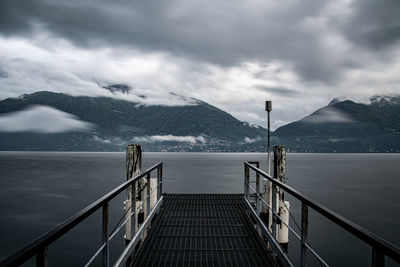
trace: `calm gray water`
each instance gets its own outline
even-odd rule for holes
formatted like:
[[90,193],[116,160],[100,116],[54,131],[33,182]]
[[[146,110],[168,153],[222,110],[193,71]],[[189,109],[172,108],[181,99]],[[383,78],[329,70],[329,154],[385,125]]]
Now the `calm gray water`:
[[[125,180],[125,153],[77,153],[55,152],[0,152],[0,259],[4,258],[22,246],[49,230],[60,222],[86,206]],[[287,154],[287,168],[288,184],[333,210],[359,224],[400,247],[400,178],[400,154]],[[243,160],[260,161],[262,170],[266,168],[265,154],[255,153],[143,153],[144,169],[160,161],[164,161],[164,188],[165,192],[210,193],[243,192]],[[314,212],[310,211],[310,243],[332,266],[369,266],[370,254],[369,247]],[[96,213],[49,248],[50,266],[79,266],[85,263],[101,242],[101,220],[100,213]],[[122,196],[111,203],[112,228],[123,213]],[[122,232],[112,243],[112,252],[114,259],[123,245]],[[298,243],[292,235],[289,249],[291,258],[298,260]],[[299,221],[299,203],[288,197],[295,220]],[[313,258],[309,255],[309,266],[320,266]],[[290,224],[295,227],[291,220]]]

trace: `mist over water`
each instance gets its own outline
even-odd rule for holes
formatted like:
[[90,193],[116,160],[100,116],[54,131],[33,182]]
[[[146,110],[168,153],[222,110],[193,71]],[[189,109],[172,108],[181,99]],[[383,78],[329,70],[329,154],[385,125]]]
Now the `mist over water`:
[[[3,259],[19,248],[38,237],[65,219],[91,203],[121,183],[125,180],[125,153],[106,153],[50,152],[0,152],[0,259]],[[287,183],[317,201],[400,247],[400,231],[398,227],[400,219],[400,163],[400,154],[287,154]],[[143,170],[160,161],[164,161],[164,191],[172,193],[243,193],[243,161],[260,161],[261,169],[266,170],[266,155],[259,153],[143,153]],[[371,251],[369,247],[311,210],[310,209],[309,229],[310,243],[329,264],[335,266],[360,266],[369,265]],[[97,213],[49,247],[49,262],[51,266],[76,266],[83,265],[101,244],[101,213]],[[111,211],[111,230],[123,214],[123,193],[110,203]],[[116,258],[123,245],[123,230],[111,242],[112,259]],[[295,261],[299,258],[298,243],[294,236],[290,236],[289,254]],[[299,203],[286,194],[291,206],[291,210],[296,221],[300,222]],[[320,266],[317,262],[309,254],[309,266]],[[291,220],[290,225],[296,229],[295,223]]]

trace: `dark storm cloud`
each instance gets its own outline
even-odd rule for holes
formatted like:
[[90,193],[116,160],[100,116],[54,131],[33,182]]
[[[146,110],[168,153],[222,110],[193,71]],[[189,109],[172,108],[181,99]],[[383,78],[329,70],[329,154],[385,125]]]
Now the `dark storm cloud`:
[[264,61],[279,60],[292,63],[297,73],[306,80],[320,80],[332,83],[348,66],[358,67],[364,63],[338,58],[330,54],[331,50],[321,43],[320,37],[325,33],[316,29],[318,22],[309,22],[307,27],[302,27],[307,19],[323,16],[327,19],[327,28],[322,30],[334,30],[342,32],[346,38],[357,45],[373,49],[379,48],[396,43],[400,37],[400,0],[356,0],[350,6],[353,14],[350,18],[340,15],[329,17],[330,7],[336,1],[298,0],[288,1],[212,1],[208,2],[198,1],[112,1],[84,1],[28,0],[22,1],[2,0],[0,4],[0,32],[4,35],[29,35],[35,28],[42,27],[55,35],[72,41],[75,45],[83,47],[132,47],[147,51],[165,51],[181,56],[224,66],[230,66],[245,61]]
[[289,97],[296,96],[300,94],[301,93],[297,90],[292,89],[283,87],[277,87],[261,86],[256,87],[263,91],[276,95],[284,96]]
[[373,49],[380,49],[398,43],[400,39],[400,1],[396,0],[361,0],[353,3],[353,9],[355,13],[346,25],[345,31],[349,39],[361,46]]
[[[335,79],[347,65],[354,65],[354,62],[332,62],[330,51],[320,44],[321,32],[301,27],[306,19],[317,17],[327,11],[332,1],[305,0],[301,1],[253,1],[244,3],[240,1],[213,1],[206,3],[198,1],[120,1],[116,2],[102,1],[63,1],[47,0],[26,1],[2,0],[0,6],[0,30],[3,35],[28,34],[36,27],[43,27],[54,34],[68,39],[81,47],[106,46],[130,46],[144,50],[168,51],[174,54],[225,66],[239,63],[243,61],[259,60],[268,61],[276,59],[293,63],[298,73],[305,79],[329,81]],[[329,18],[328,23],[330,28],[342,31],[353,43],[373,49],[392,44],[399,40],[400,34],[400,0],[356,0],[351,5],[353,14],[349,20],[346,16]]]
[[234,1],[213,1],[205,3],[198,1],[143,1],[139,2],[125,1],[112,2],[106,1],[29,1],[2,0],[0,28],[4,35],[21,34],[29,34],[35,27],[43,27],[56,35],[69,39],[76,45],[84,47],[103,46],[130,46],[144,50],[157,51],[165,51],[202,61],[225,66],[237,64],[243,61],[256,60],[268,61],[274,59],[292,62],[298,71],[307,79],[328,78],[334,67],[325,64],[323,53],[316,40],[319,36],[298,27],[304,18],[317,16],[326,5],[325,1],[310,0],[282,2],[278,1],[254,1],[250,2]]
[[7,35],[11,35],[27,33],[31,31],[30,22],[31,18],[29,14],[29,8],[33,5],[34,1],[0,1],[0,33]]

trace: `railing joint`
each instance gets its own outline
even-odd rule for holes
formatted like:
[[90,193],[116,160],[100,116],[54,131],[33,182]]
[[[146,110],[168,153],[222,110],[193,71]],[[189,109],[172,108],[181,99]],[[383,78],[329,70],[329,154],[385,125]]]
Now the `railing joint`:
[[105,243],[105,247],[103,248],[102,255],[102,266],[104,267],[108,267],[109,265],[109,205],[107,201],[102,207],[102,242]]
[[47,267],[48,265],[48,247],[43,247],[45,248],[40,248],[37,254],[36,255],[36,266],[39,267]]
[[378,250],[377,248],[373,247],[372,250],[371,266],[374,267],[384,267],[385,265],[385,255],[381,252],[383,251]]

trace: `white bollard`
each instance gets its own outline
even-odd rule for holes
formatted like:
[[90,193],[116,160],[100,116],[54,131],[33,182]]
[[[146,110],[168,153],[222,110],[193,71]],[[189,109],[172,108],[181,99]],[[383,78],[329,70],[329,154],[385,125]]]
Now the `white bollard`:
[[[278,243],[283,244],[285,244],[289,242],[289,230],[287,226],[281,222],[277,227],[277,239]],[[286,224],[289,225],[289,220],[290,204],[288,201],[284,201],[284,204],[281,200],[279,206],[279,211],[280,215],[279,215]]]
[[[144,215],[144,221],[146,220],[147,216],[147,195],[148,197],[147,188],[147,178],[142,178],[140,183],[142,188],[141,195],[141,199],[143,202],[142,206],[141,211]],[[150,199],[150,210],[149,212],[153,209],[157,202],[157,190],[159,189],[156,189],[157,183],[157,178],[150,178],[150,194],[151,192]],[[147,235],[147,229],[143,234],[144,239]]]
[[141,199],[140,197],[142,203],[141,210],[144,214],[143,221],[145,221],[147,217],[147,179],[145,178],[141,178],[140,184],[141,188]]
[[[157,202],[157,190],[159,189],[156,189],[157,183],[157,178],[150,178],[150,194],[151,192],[150,199],[150,211],[151,211]],[[147,217],[147,178],[142,178],[141,181],[141,185],[142,189],[141,194],[141,198],[144,203],[143,202],[142,210],[144,213],[144,219],[148,218]]]
[[[261,195],[262,199],[267,203],[269,203],[269,182],[267,179],[263,178],[262,177],[260,187]],[[261,212],[264,213],[268,213],[269,211],[268,207],[262,201],[262,207]]]
[[125,226],[125,234],[124,236],[125,240],[129,240],[128,241],[132,239],[132,235],[131,220],[131,215],[132,209],[131,204],[131,200],[125,200],[124,203],[124,210],[126,211],[129,209],[128,213],[127,211],[125,217],[127,220],[127,222]]
[[[271,183],[266,178],[262,178],[261,180],[261,184],[260,188],[261,194],[262,199],[271,206],[272,196],[270,193],[271,189]],[[262,219],[268,228],[271,233],[272,231],[272,212],[264,202],[262,202],[261,205],[262,206],[260,215]]]
[[157,178],[151,178],[150,181],[150,186],[152,194],[151,193],[150,200],[150,206],[151,210],[153,209],[157,202],[158,191],[157,184]]

